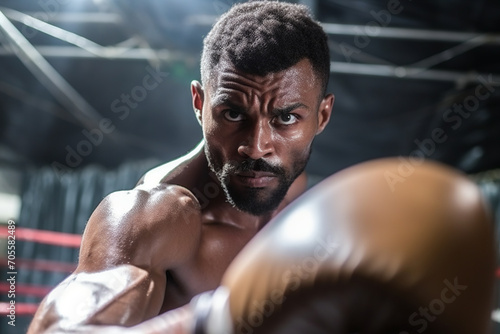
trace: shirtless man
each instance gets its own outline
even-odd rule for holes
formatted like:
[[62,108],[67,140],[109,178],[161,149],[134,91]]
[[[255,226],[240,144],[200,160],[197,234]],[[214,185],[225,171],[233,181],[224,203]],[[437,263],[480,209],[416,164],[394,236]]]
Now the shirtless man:
[[[191,86],[193,108],[203,131],[203,141],[188,155],[147,172],[133,190],[113,193],[102,201],[90,218],[83,237],[78,266],[75,272],[44,299],[30,327],[30,333],[83,331],[93,325],[133,326],[164,312],[183,306],[199,293],[216,288],[230,262],[255,234],[282,209],[307,189],[307,176],[304,172],[315,136],[322,132],[329,120],[334,100],[333,94],[326,94],[330,65],[327,37],[321,27],[311,19],[305,6],[275,2],[251,2],[235,6],[219,20],[205,39],[201,63],[202,84],[194,81]],[[95,275],[89,280],[87,275],[111,270],[125,264],[115,276]],[[77,300],[79,304],[76,310],[69,310]]]

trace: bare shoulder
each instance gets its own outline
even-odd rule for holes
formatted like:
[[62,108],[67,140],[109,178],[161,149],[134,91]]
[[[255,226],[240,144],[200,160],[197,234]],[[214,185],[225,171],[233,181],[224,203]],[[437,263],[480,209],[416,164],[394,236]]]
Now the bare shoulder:
[[122,264],[131,264],[143,268],[154,268],[161,271],[187,260],[197,250],[201,229],[201,213],[198,201],[190,191],[182,186],[160,183],[153,186],[143,184],[131,190],[114,192],[106,197],[98,206],[90,218],[83,236],[80,254],[79,270],[88,271],[96,271]]
[[182,157],[153,169],[145,174],[134,189],[114,192],[103,199],[89,219],[83,238],[78,271],[98,271],[122,264],[131,264],[148,270],[163,271],[188,260],[198,248],[201,231],[201,211],[199,201],[191,192],[189,182],[202,172],[203,158],[203,142],[189,153]]
[[174,160],[156,167],[148,171],[144,175],[139,181],[137,185],[140,186],[142,185],[151,187],[160,183],[164,183],[181,185],[189,189],[190,182],[196,175],[203,172],[207,165],[204,154],[204,143],[202,140],[195,148],[185,155]]

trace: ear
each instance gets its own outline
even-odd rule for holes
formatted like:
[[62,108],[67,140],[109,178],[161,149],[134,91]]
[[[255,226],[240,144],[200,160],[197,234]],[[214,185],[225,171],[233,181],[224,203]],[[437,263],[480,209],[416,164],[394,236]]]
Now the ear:
[[323,99],[320,104],[318,112],[318,126],[316,134],[317,135],[321,133],[329,122],[334,102],[335,98],[333,94],[327,94]]
[[202,124],[202,112],[204,100],[204,91],[202,86],[199,81],[194,80],[191,82],[191,86],[192,102],[194,111],[197,119],[200,125]]

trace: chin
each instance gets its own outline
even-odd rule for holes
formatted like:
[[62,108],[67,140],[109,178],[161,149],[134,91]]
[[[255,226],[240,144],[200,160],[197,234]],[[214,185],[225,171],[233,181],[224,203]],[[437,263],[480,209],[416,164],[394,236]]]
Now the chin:
[[239,210],[256,216],[260,216],[268,214],[277,209],[287,193],[288,187],[278,187],[275,189],[271,190],[263,188],[248,188],[241,192],[235,191],[230,191],[227,197],[229,202],[230,203]]

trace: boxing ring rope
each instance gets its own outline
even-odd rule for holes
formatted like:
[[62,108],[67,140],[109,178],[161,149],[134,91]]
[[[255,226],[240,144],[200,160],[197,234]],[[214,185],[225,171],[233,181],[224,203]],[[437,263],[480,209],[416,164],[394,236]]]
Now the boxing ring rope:
[[[28,303],[16,303],[16,315],[19,316],[32,316],[36,311],[38,307],[38,304]],[[5,315],[10,314],[7,312],[9,304],[4,302],[0,302],[0,315],[4,316]]]
[[[76,264],[60,262],[56,261],[44,260],[36,259],[38,260],[26,259],[19,258],[15,260],[16,266],[18,268],[43,271],[49,271],[56,272],[69,273],[73,272],[76,268]],[[0,267],[7,267],[8,263],[7,259],[0,259]]]
[[[42,298],[46,296],[51,290],[54,287],[47,286],[43,286],[23,284],[17,284],[16,287],[16,294],[25,295],[29,295]],[[10,284],[1,282],[3,283],[0,283],[0,293],[8,293],[10,288]]]
[[[69,248],[79,248],[81,241],[81,235],[66,233],[25,228],[16,228],[16,241],[23,241],[34,242],[42,244],[58,246]],[[37,260],[18,258],[15,261],[17,269],[22,269],[42,271],[60,272],[69,274],[75,270],[77,264],[56,261],[35,259]],[[16,295],[27,295],[35,297],[44,298],[50,291],[54,287],[50,286],[45,286],[25,284],[16,284]],[[36,311],[38,307],[38,303],[16,303],[16,315],[32,316]],[[4,302],[0,302],[0,316],[9,315],[9,303]],[[10,234],[7,226],[0,226],[0,239],[6,239]],[[9,292],[10,286],[8,283],[0,282],[0,293],[5,294]],[[7,267],[9,261],[5,258],[0,260],[0,267]]]
[[[36,242],[44,244],[61,246],[65,247],[78,248],[80,247],[81,235],[58,232],[37,230],[38,229],[20,228],[16,228],[16,239],[19,240]],[[0,229],[0,237],[4,238],[10,235],[7,227],[3,225]]]

